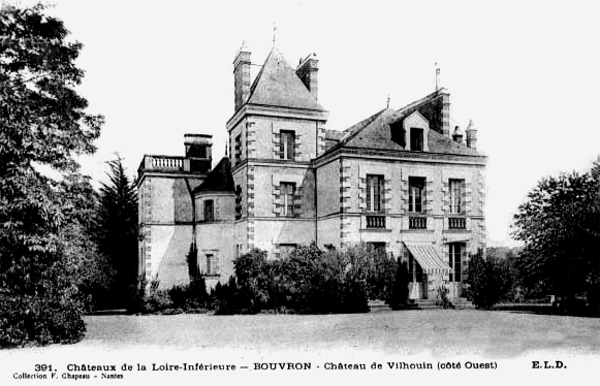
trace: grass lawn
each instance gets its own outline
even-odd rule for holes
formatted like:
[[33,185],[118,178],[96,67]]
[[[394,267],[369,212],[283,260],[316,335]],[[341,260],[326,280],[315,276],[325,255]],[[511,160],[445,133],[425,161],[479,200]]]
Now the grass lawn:
[[85,339],[75,346],[114,348],[149,345],[186,349],[232,349],[265,351],[272,350],[316,351],[342,348],[374,351],[398,354],[416,354],[424,351],[441,356],[466,353],[485,356],[509,357],[537,350],[561,350],[586,355],[600,355],[600,319],[492,311],[462,310],[428,310],[423,311],[374,312],[366,314],[346,315],[303,316],[297,315],[261,315],[227,316],[195,315],[153,316],[87,316],[86,320],[88,332]]

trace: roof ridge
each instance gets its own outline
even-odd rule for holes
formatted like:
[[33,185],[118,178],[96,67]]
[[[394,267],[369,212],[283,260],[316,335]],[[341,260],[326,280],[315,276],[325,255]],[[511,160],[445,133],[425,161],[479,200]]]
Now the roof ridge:
[[428,100],[433,99],[433,97],[436,97],[443,93],[448,91],[444,88],[440,88],[439,90],[435,90],[435,91],[429,94],[402,107],[395,111],[399,112],[397,113],[402,113],[418,105],[423,103]]
[[266,58],[262,65],[260,70],[254,80],[250,88],[249,96],[248,96],[247,100],[248,102],[251,98],[258,83],[259,79],[260,79],[268,61],[270,57],[273,53],[275,51],[276,47],[274,46],[269,53]]

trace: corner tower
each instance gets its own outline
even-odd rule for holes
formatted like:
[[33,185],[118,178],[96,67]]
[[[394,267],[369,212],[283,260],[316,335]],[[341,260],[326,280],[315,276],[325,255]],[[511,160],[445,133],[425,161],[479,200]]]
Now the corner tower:
[[235,112],[226,125],[229,137],[229,151],[236,198],[235,233],[236,255],[255,247],[269,251],[274,256],[297,245],[308,244],[315,239],[315,198],[314,175],[309,162],[325,151],[325,125],[328,114],[317,101],[317,61],[314,53],[302,61],[297,69],[291,67],[277,48],[273,47],[263,64],[258,74],[248,89],[246,98],[245,65],[249,69],[250,52],[244,45],[234,59]]

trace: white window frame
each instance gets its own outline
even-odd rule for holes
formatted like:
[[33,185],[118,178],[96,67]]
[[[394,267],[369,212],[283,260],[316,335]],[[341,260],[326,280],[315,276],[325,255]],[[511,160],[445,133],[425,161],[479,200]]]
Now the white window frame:
[[450,206],[449,209],[451,214],[462,214],[464,210],[463,196],[464,190],[464,179],[449,179],[449,195],[450,193],[449,202]]
[[294,156],[295,150],[294,148],[295,144],[295,132],[290,130],[280,130],[280,159],[285,160],[294,160]]
[[384,193],[384,176],[380,175],[368,174],[366,177],[367,210],[369,212],[384,213],[383,191]]
[[284,217],[293,217],[295,213],[294,212],[294,199],[296,188],[295,183],[291,182],[280,182],[281,206],[282,206],[281,215]]

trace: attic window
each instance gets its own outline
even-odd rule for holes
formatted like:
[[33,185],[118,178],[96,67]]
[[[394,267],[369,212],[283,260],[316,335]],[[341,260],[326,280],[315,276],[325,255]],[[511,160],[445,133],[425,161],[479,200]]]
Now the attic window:
[[410,131],[410,150],[417,151],[423,151],[423,129],[419,128],[411,128]]
[[405,147],[406,145],[406,138],[405,140],[406,133],[404,128],[401,122],[396,122],[391,124],[390,125],[391,137],[393,141],[400,145],[400,146]]

